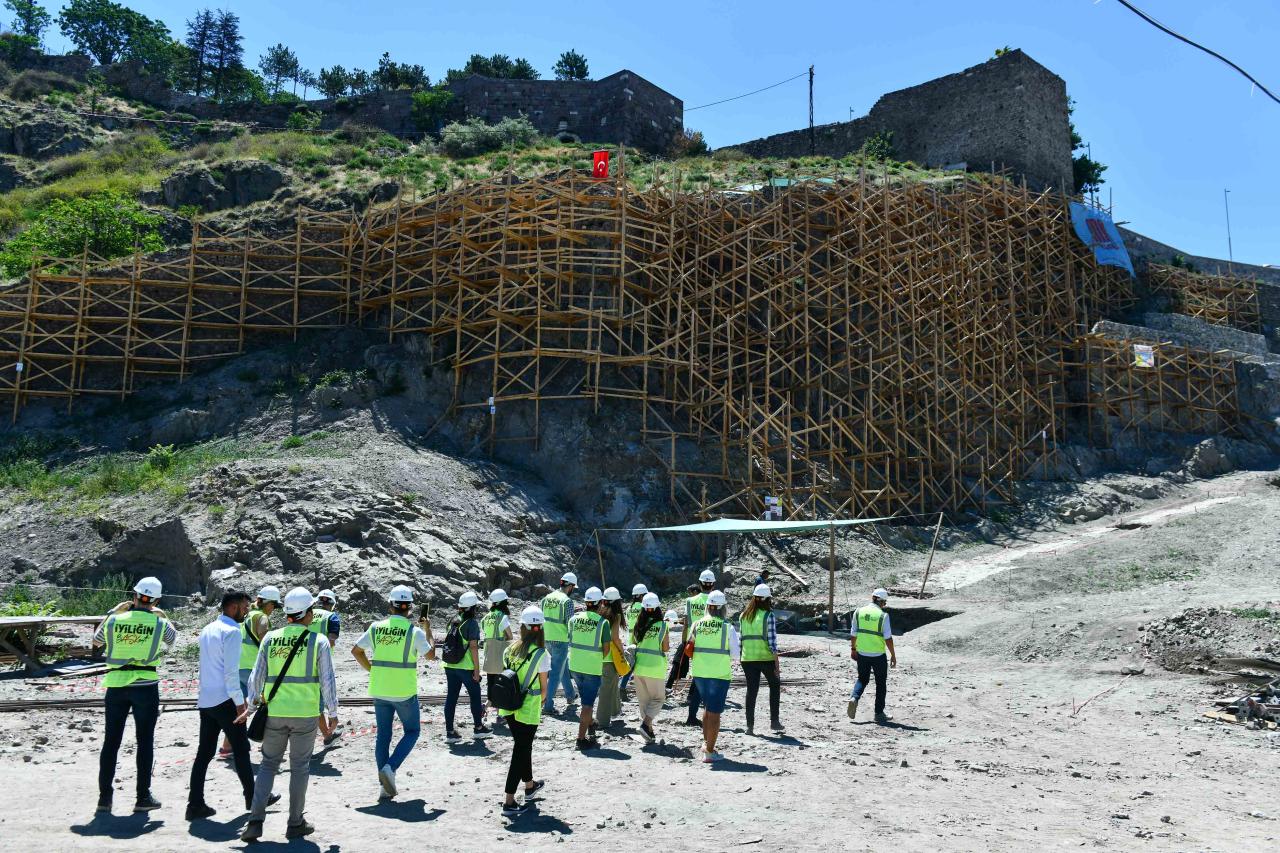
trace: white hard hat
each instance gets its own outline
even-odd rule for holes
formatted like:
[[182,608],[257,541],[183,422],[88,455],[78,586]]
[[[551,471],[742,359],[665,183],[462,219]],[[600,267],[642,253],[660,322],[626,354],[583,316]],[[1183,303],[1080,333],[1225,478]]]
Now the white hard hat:
[[633,586],[632,593],[632,597],[646,595],[648,591],[647,587],[643,584],[637,584]]
[[314,600],[312,595],[306,588],[298,587],[289,591],[284,598],[284,608],[287,615],[296,615],[304,613],[313,606]]
[[476,593],[469,591],[462,594],[458,600],[458,607],[464,609],[474,607],[478,605],[480,600]]
[[413,592],[411,588],[405,585],[397,585],[390,590],[389,599],[392,603],[407,603],[411,604],[413,601]]
[[619,591],[616,587],[610,586],[604,590],[603,595],[604,600],[609,601],[617,601],[621,599],[621,595]]
[[767,584],[761,583],[756,586],[753,591],[753,596],[761,598],[767,598],[771,597],[771,589]]
[[134,592],[142,596],[152,599],[159,599],[162,595],[162,586],[160,581],[154,577],[145,577],[138,582],[134,588]]
[[316,596],[317,599],[328,599],[336,603],[336,594],[330,589],[322,589]]
[[279,589],[275,586],[270,585],[262,588],[256,597],[265,601],[270,601],[280,605],[281,601],[281,595]]
[[499,588],[490,592],[488,599],[491,604],[499,603],[508,600],[508,595],[504,590]]
[[561,578],[561,584],[568,584],[576,586],[578,582],[577,579],[576,574],[572,572],[565,572]]
[[881,600],[887,602],[888,596],[888,592],[883,588],[876,588],[872,594],[872,598]]
[[675,623],[679,621],[679,615],[676,610],[672,609],[667,611],[664,616],[664,620],[669,623]]
[[699,581],[702,583],[714,583],[716,579],[715,575],[710,569],[702,571],[699,577]]
[[543,612],[537,605],[529,605],[521,612],[520,621],[521,625],[530,626],[543,625],[545,621]]
[[642,607],[646,609],[654,609],[660,607],[661,603],[659,596],[655,593],[645,593],[642,602]]
[[709,606],[724,606],[726,603],[726,596],[721,590],[714,590],[708,595],[707,604]]
[[588,603],[598,602],[602,599],[603,595],[599,588],[592,586],[584,593],[584,601]]

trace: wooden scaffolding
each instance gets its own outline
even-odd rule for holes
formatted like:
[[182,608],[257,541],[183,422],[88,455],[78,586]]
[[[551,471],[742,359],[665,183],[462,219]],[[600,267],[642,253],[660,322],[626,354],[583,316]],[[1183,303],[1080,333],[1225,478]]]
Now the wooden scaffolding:
[[1258,295],[1258,282],[1230,275],[1197,273],[1182,268],[1152,264],[1146,270],[1147,285],[1152,291],[1169,296],[1176,311],[1219,325],[1229,326],[1249,332],[1260,333],[1262,329]]

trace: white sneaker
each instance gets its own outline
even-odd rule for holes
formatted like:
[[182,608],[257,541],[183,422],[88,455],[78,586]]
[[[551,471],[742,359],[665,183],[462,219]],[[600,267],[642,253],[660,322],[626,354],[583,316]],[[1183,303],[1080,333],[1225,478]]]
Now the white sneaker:
[[704,752],[703,763],[707,763],[710,764],[724,760],[722,754],[715,752]]
[[395,772],[390,764],[385,764],[379,771],[379,780],[383,790],[388,797],[395,797],[397,793],[395,778]]

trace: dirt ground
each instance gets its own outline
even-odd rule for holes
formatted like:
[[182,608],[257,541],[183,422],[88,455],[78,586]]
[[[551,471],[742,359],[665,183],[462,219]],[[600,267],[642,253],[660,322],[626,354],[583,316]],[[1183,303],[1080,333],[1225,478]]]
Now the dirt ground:
[[[314,761],[307,813],[318,832],[286,846],[284,810],[272,809],[260,849],[369,850],[412,842],[453,849],[505,842],[536,850],[567,842],[586,849],[657,845],[669,850],[794,849],[1023,850],[1040,847],[1223,851],[1274,848],[1280,836],[1279,735],[1208,721],[1201,714],[1240,689],[1216,683],[1216,657],[1274,657],[1280,602],[1280,492],[1273,473],[1233,475],[1190,485],[1130,513],[940,555],[931,584],[944,591],[928,605],[960,614],[898,636],[899,666],[890,677],[891,726],[871,723],[869,696],[854,723],[844,713],[852,676],[846,638],[782,636],[782,647],[809,652],[782,662],[784,676],[818,679],[816,686],[783,688],[784,737],[747,737],[739,687],[731,691],[720,748],[729,760],[710,768],[695,759],[700,734],[682,726],[683,708],[668,710],[658,722],[661,744],[645,748],[635,731],[634,704],[623,707],[627,728],[603,735],[603,750],[582,755],[572,748],[577,725],[566,719],[545,719],[534,750],[535,775],[548,781],[536,813],[508,822],[497,813],[510,745],[506,737],[450,748],[444,744],[440,706],[425,708],[423,738],[399,774],[401,796],[392,804],[378,804],[370,708],[344,710],[345,735]],[[236,848],[244,819],[236,779],[225,761],[211,767],[207,797],[220,814],[191,824],[182,818],[198,719],[193,711],[166,712],[159,723],[154,792],[165,807],[147,816],[128,815],[133,783],[131,734],[121,754],[115,816],[93,818],[101,711],[0,713],[0,775],[7,793],[0,808],[0,835],[7,849],[185,850]],[[1208,607],[1261,620],[1238,642],[1221,632],[1221,651],[1201,650],[1202,666],[1162,668],[1171,617]],[[365,677],[348,654],[355,626],[348,626],[337,651],[341,694],[362,695]],[[19,677],[0,679],[0,698],[93,694],[38,688]],[[179,680],[194,677],[194,660],[178,651],[165,674]],[[442,694],[444,676],[434,663],[421,678],[425,693]],[[902,576],[919,575],[919,553],[902,556]],[[194,695],[194,687],[179,682],[166,688],[174,695]],[[1158,622],[1154,646],[1146,626]]]

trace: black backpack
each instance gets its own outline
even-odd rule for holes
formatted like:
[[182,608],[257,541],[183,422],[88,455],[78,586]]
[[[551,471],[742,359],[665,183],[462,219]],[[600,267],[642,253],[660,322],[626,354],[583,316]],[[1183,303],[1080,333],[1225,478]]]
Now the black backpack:
[[468,647],[461,635],[462,621],[455,619],[449,625],[441,650],[443,661],[448,664],[457,664],[461,662],[467,653]]
[[[501,711],[515,712],[521,708],[525,699],[525,693],[522,689],[516,669],[506,668],[502,673],[495,676],[489,687],[488,694],[489,701]],[[546,653],[541,649],[537,649],[533,654],[525,657],[518,663],[517,667],[523,664],[539,652]],[[533,677],[537,677],[536,672]]]

